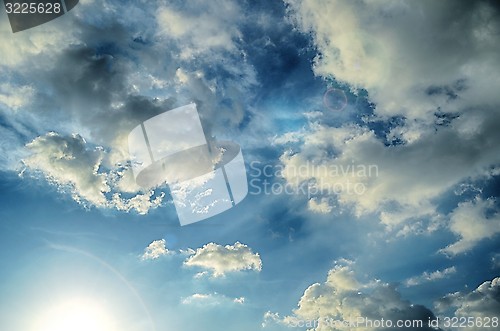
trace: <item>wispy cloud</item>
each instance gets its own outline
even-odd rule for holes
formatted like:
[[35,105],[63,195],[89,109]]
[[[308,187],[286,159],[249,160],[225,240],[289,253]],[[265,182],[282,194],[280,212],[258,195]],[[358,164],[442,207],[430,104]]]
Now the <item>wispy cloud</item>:
[[35,92],[33,87],[28,85],[16,86],[7,83],[5,84],[0,84],[0,103],[3,103],[6,107],[15,111],[25,106],[30,103],[33,97]]
[[327,214],[331,212],[333,208],[330,204],[327,198],[320,198],[322,199],[314,198],[310,198],[308,202],[308,207],[312,212],[317,213],[323,214]]
[[202,307],[206,307],[215,306],[226,304],[233,304],[242,305],[245,301],[245,297],[230,298],[224,295],[215,292],[213,293],[204,294],[202,293],[196,293],[192,295],[182,299],[182,304],[187,305],[194,305]]
[[[440,299],[435,302],[435,306],[437,310],[444,313],[451,309],[453,309],[455,316],[462,317],[466,317],[473,316],[478,318],[481,317],[486,317],[490,318],[497,317],[500,310],[500,278],[498,277],[491,280],[486,281],[470,292],[459,292],[451,293]],[[469,328],[471,330],[483,330],[482,325],[475,325]]]
[[407,287],[420,285],[421,284],[427,282],[431,282],[439,280],[448,278],[452,275],[456,273],[456,269],[454,266],[442,270],[438,270],[431,272],[423,272],[421,275],[409,278],[404,283]]

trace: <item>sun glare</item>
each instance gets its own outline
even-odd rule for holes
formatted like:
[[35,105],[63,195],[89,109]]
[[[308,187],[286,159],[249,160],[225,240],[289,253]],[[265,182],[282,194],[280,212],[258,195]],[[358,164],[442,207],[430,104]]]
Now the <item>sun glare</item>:
[[114,331],[116,330],[111,318],[102,305],[97,304],[96,302],[85,300],[72,300],[50,308],[41,317],[36,323],[33,331]]

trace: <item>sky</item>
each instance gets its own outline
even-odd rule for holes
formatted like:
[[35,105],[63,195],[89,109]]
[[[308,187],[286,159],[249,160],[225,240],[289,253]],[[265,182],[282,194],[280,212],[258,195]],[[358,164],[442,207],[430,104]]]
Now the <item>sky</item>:
[[[311,0],[211,0],[157,1],[81,0],[70,12],[38,26],[13,34],[6,11],[0,9],[0,329],[33,331],[86,330],[104,331],[237,330],[455,330],[452,320],[470,322],[469,330],[500,330],[500,129],[500,8],[495,1]],[[156,115],[195,103],[206,138],[216,141],[230,141],[240,146],[245,168],[248,193],[241,202],[219,214],[182,227],[174,200],[176,191],[164,183],[148,189],[136,183],[128,140],[131,131]],[[424,321],[421,327],[351,323],[359,321]],[[175,123],[165,123],[165,138],[172,139]],[[185,163],[183,168],[193,172],[197,164]]]

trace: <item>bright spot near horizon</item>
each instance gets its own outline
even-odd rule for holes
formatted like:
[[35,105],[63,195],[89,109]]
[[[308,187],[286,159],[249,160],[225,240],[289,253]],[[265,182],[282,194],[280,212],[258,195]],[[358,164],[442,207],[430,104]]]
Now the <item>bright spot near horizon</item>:
[[50,308],[47,312],[43,313],[37,321],[31,331],[113,331],[117,330],[110,315],[103,306],[93,301],[85,300],[72,300],[62,303]]

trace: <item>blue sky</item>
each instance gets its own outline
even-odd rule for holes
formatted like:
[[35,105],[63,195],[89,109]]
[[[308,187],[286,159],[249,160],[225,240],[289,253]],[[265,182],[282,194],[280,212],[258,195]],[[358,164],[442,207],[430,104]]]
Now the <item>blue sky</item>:
[[[307,330],[300,326],[317,321],[309,330],[335,330],[326,320],[350,321],[359,317],[390,320],[423,320],[451,317],[498,318],[500,285],[499,135],[500,111],[499,9],[493,1],[455,2],[304,0],[266,1],[195,0],[146,2],[81,0],[75,8],[59,18],[25,31],[12,33],[5,11],[0,14],[0,248],[0,330],[54,331],[63,322],[75,328],[83,320],[94,321],[93,330]],[[220,215],[186,226],[180,225],[168,186],[147,190],[135,184],[126,137],[133,128],[149,118],[194,101],[208,136],[239,143],[245,160],[249,193],[242,202]]]

